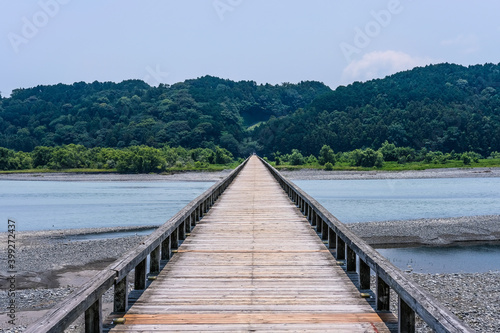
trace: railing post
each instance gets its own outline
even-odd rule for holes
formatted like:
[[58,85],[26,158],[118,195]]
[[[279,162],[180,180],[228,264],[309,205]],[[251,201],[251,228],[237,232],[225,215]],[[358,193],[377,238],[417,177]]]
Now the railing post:
[[321,218],[318,218],[317,222],[316,223],[316,232],[321,234],[322,232],[323,222]]
[[102,309],[101,296],[99,299],[92,304],[85,312],[85,333],[102,333]]
[[319,220],[322,226],[321,231],[321,239],[324,240],[328,240],[329,235],[328,234],[328,226],[326,222],[321,219]]
[[415,333],[415,313],[407,304],[407,303],[398,296],[398,332],[403,333]]
[[390,311],[390,288],[386,282],[377,274],[376,281],[377,285],[376,286],[376,309],[379,311]]
[[337,236],[335,232],[332,228],[328,228],[328,245],[329,249],[333,249],[336,248],[336,244]]
[[186,233],[190,233],[192,229],[191,216],[190,214],[186,219],[185,221],[186,221],[185,229]]
[[128,305],[128,276],[126,275],[121,281],[117,282],[115,282],[114,287],[114,305],[113,312],[118,313],[125,313],[127,309]]
[[193,211],[190,215],[190,223],[192,228],[194,228],[196,225],[195,212]]
[[181,240],[185,240],[186,236],[184,235],[186,234],[185,229],[185,219],[178,227],[178,239]]
[[311,226],[316,226],[318,222],[317,222],[319,219],[319,217],[315,211],[313,214],[313,218],[311,220]]
[[356,253],[352,250],[350,246],[347,246],[346,249],[347,249],[346,266],[346,271],[349,272],[356,272]]
[[171,234],[170,238],[172,239],[170,241],[171,249],[178,249],[179,245],[178,228],[175,228]]
[[158,274],[160,271],[160,246],[157,246],[150,254],[150,274]]
[[364,261],[360,259],[359,276],[360,286],[359,288],[363,290],[364,289],[370,289],[370,268]]
[[336,253],[336,259],[339,260],[344,260],[345,258],[345,243],[337,234],[337,239],[336,246],[337,244]]
[[170,236],[169,236],[163,240],[161,244],[161,260],[169,260],[171,256],[170,249]]
[[145,289],[146,285],[146,259],[143,259],[135,268],[134,290],[141,290]]

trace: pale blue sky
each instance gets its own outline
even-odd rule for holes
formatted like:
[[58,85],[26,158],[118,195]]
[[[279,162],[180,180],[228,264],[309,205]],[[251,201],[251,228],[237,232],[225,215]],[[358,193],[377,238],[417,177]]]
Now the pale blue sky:
[[5,98],[12,89],[47,84],[101,81],[119,82],[126,79],[142,79],[151,84],[166,83],[170,84],[208,74],[234,80],[253,80],[259,83],[298,82],[304,80],[318,80],[334,88],[339,85],[383,76],[429,63],[450,62],[464,65],[500,62],[500,0],[473,1],[447,0],[370,0],[347,1],[327,0],[103,0],[0,0],[0,90]]

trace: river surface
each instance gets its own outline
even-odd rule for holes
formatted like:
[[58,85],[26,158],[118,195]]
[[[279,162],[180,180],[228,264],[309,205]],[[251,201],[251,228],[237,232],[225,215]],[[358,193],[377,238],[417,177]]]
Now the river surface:
[[109,227],[147,225],[159,225],[164,223],[182,208],[215,183],[213,182],[183,182],[179,181],[165,182],[91,182],[79,181],[75,182],[67,181],[0,181],[0,214],[2,223],[0,231],[7,231],[7,218],[15,220],[18,231]]
[[[0,231],[7,231],[7,219],[15,219],[18,231],[145,225],[158,225],[164,223],[179,210],[211,186],[214,182],[184,182],[178,181],[146,182],[0,181]],[[434,217],[450,217],[500,214],[500,178],[457,178],[451,179],[346,180],[298,180],[294,182],[312,196],[344,223],[427,218]],[[429,247],[397,249],[380,249],[379,251],[401,269],[411,269],[417,272],[442,273],[449,272],[481,272],[500,269],[500,246],[484,245],[478,246],[433,248]]]
[[[500,215],[500,178],[439,178],[435,179],[344,180],[298,180],[294,182],[320,203],[341,221],[345,223],[367,222],[411,219],[484,215]],[[377,249],[380,253],[401,269],[424,273],[444,273],[500,271],[500,245],[478,245],[474,246],[430,247]]]

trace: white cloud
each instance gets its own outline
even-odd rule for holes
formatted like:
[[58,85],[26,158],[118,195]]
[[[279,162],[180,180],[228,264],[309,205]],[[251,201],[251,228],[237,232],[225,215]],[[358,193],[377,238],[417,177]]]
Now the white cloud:
[[455,47],[460,49],[462,53],[468,54],[476,52],[479,50],[479,46],[478,37],[473,34],[469,34],[465,35],[461,34],[454,38],[441,41],[441,45],[447,47]]
[[427,58],[413,57],[405,53],[391,50],[385,51],[376,51],[365,54],[363,56],[360,60],[353,60],[343,71],[342,78],[344,82],[361,81],[384,77],[400,71],[411,69],[418,66],[423,66],[432,63],[431,59]]

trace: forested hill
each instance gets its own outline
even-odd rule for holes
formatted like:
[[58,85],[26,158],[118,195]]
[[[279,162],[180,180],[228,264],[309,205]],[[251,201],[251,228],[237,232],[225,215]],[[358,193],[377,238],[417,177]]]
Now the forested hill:
[[61,84],[14,90],[10,98],[2,98],[0,104],[0,147],[30,152],[35,146],[53,146],[73,143],[91,147],[125,147],[143,144],[158,147],[167,143],[173,146],[182,146],[188,148],[204,147],[211,148],[218,145],[228,148],[235,155],[247,155],[255,150],[255,143],[248,137],[246,128],[258,122],[267,120],[272,116],[286,116],[299,108],[307,106],[317,97],[332,90],[319,82],[302,82],[298,84],[258,85],[252,81],[235,82],[208,76],[167,86],[152,87],[140,80],[130,80],[119,83],[104,82]]
[[432,65],[403,72],[384,78],[361,83],[357,82],[346,87],[340,87],[328,94],[317,98],[310,107],[296,112],[290,116],[271,120],[256,129],[254,134],[266,154],[278,150],[286,152],[294,148],[300,149],[305,155],[312,153],[317,154],[318,148],[327,143],[335,151],[346,151],[366,147],[377,149],[386,140],[398,146],[408,146],[416,149],[427,148],[428,150],[448,152],[462,152],[472,150],[486,156],[492,151],[500,151],[500,65],[489,64],[466,67],[450,64]]
[[259,85],[252,81],[237,82],[207,76],[167,86],[152,87],[140,80],[130,80],[119,83],[103,82],[64,84],[15,90],[10,98],[0,98],[0,147],[30,152],[35,146],[53,146],[73,143],[91,147],[125,147],[144,144],[155,147],[166,145],[190,148],[222,146],[237,156],[244,156],[253,151],[266,155],[278,151],[285,153],[298,148],[304,155],[317,154],[323,145],[328,145],[335,151],[349,151],[360,148],[379,148],[386,140],[399,146],[446,152],[476,151],[484,156],[500,149],[500,65],[489,64],[465,67],[451,64],[441,64],[417,68],[384,78],[337,88],[333,91],[322,83],[308,81],[297,84]]

